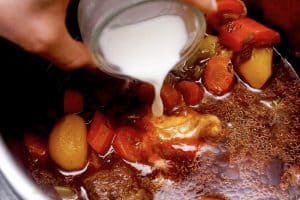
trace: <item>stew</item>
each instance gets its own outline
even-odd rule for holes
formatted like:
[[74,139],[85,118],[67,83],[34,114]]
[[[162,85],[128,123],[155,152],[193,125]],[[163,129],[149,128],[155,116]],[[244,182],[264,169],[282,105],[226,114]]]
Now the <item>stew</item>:
[[279,33],[247,17],[247,9],[241,0],[219,0],[220,11],[206,16],[210,31],[200,44],[199,59],[191,65],[171,71],[165,81],[161,94],[164,106],[164,115],[160,117],[152,117],[151,106],[154,95],[153,87],[147,83],[117,79],[101,73],[79,72],[67,73],[56,77],[60,87],[54,87],[57,101],[51,103],[39,122],[22,130],[21,144],[14,137],[6,136],[13,153],[17,154],[30,176],[51,199],[123,199],[127,200],[168,199],[194,199],[201,200],[218,199],[300,199],[300,193],[300,80],[291,67],[286,64],[271,46],[280,41]]

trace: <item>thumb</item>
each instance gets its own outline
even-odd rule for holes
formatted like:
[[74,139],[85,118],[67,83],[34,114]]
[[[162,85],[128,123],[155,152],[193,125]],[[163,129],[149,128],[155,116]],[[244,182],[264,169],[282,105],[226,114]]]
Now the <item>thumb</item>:
[[58,37],[56,37],[53,41],[49,41],[47,47],[42,51],[38,53],[43,57],[47,59],[62,69],[68,71],[76,69],[83,67],[92,68],[96,68],[96,64],[94,63],[89,51],[87,47],[81,42],[74,40],[68,32],[67,30],[64,30],[62,34]]
[[190,3],[197,7],[198,8],[205,13],[207,13],[217,11],[217,4],[216,0],[185,0],[185,1]]

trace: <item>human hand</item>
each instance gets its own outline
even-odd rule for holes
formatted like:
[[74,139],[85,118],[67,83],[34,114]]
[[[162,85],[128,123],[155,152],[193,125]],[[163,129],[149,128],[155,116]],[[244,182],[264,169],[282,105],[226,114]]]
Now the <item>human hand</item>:
[[206,13],[212,12],[217,10],[217,5],[216,0],[185,0],[185,1],[190,3],[197,7],[198,8],[202,11]]
[[0,0],[0,35],[12,42],[17,44],[26,50],[44,57],[63,69],[68,70],[76,69],[83,66],[90,67],[95,67],[88,50],[84,44],[73,39],[68,32],[65,23],[67,8],[70,0],[8,0]]

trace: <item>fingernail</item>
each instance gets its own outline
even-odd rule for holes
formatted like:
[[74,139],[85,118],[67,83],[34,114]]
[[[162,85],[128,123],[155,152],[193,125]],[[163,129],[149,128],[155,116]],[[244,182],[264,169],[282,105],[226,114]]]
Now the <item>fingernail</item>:
[[217,11],[218,9],[216,0],[211,0],[211,7],[212,11]]

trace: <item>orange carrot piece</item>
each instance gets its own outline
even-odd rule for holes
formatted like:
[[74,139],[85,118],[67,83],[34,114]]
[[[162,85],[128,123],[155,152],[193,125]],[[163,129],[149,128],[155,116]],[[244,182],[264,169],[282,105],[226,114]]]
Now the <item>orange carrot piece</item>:
[[229,91],[232,87],[235,81],[235,78],[232,65],[230,59],[230,58],[223,56],[213,56],[209,61],[204,71],[204,84],[208,91],[209,91],[215,95],[222,95]]
[[220,33],[219,38],[221,43],[225,46],[236,52],[240,51],[247,45],[251,45],[255,47],[270,46],[280,41],[280,37],[279,33],[259,23],[252,19],[248,18],[242,18],[235,21],[230,22],[224,25],[220,29]]
[[64,113],[69,114],[79,113],[83,111],[84,103],[84,99],[82,95],[79,91],[72,89],[67,89],[64,94]]
[[144,83],[140,85],[137,92],[139,99],[143,102],[149,105],[151,105],[153,102],[155,93],[154,95],[154,87],[150,84],[148,83]]
[[182,95],[186,104],[189,105],[194,105],[198,104],[202,100],[204,92],[201,86],[194,82],[190,81],[180,81],[176,86],[176,88]]
[[89,144],[95,151],[101,155],[105,155],[109,149],[113,139],[114,133],[113,129],[110,126],[107,121],[104,117],[100,112],[95,112],[91,126],[88,132],[87,139],[87,141]]
[[230,21],[232,21],[240,18],[246,16],[247,12],[247,10],[245,4],[240,0],[218,0],[217,3],[218,10],[216,12],[208,13],[207,16],[207,23],[212,27],[217,30],[219,30],[221,26]]
[[174,88],[170,85],[166,84],[168,85],[164,85],[161,90],[161,96],[164,106],[166,110],[171,110],[176,107],[180,105],[181,101],[181,96],[179,92]]
[[114,138],[113,146],[115,151],[124,159],[131,162],[140,162],[144,160],[143,154],[143,150],[142,135],[137,132],[138,131],[133,128],[129,127],[122,127],[117,130],[115,140]]
[[47,146],[45,141],[43,141],[43,139],[36,135],[30,133],[26,133],[24,136],[24,142],[27,149],[30,155],[37,158],[43,158],[47,156]]

